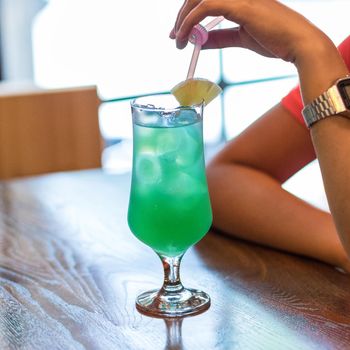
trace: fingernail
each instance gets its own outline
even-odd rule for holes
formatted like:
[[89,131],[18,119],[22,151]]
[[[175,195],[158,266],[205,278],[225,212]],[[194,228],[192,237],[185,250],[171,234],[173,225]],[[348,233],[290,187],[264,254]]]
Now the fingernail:
[[185,40],[177,39],[176,46],[179,49],[184,49],[187,45],[187,40]]
[[174,28],[173,28],[170,33],[169,36],[171,39],[175,39],[176,37]]

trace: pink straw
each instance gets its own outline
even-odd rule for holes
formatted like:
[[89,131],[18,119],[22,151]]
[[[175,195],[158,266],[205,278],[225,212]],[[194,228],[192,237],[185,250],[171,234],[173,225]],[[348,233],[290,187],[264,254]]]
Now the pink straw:
[[189,37],[189,41],[195,45],[186,79],[190,79],[193,78],[198,59],[200,51],[202,46],[208,39],[208,31],[214,27],[221,22],[225,18],[222,16],[216,18],[210,22],[205,26],[199,24],[193,27]]
[[208,31],[215,27],[217,25],[222,21],[224,20],[224,17],[222,16],[220,16],[214,19],[206,25],[205,24],[205,29]]

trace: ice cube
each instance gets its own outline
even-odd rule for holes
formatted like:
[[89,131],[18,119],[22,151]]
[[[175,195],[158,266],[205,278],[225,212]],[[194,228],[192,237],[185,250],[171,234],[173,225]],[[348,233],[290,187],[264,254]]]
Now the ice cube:
[[175,161],[177,153],[182,145],[184,131],[179,128],[164,128],[157,138],[156,143],[157,144],[156,149],[157,154],[162,160],[169,161]]
[[176,117],[176,121],[177,125],[188,125],[193,123],[197,121],[199,117],[197,111],[193,109],[181,109],[179,113],[178,113]]
[[188,174],[183,172],[177,172],[167,178],[167,187],[165,191],[168,193],[174,194],[178,194],[182,196],[187,196],[191,194],[195,189],[197,181],[197,180],[192,177]]
[[200,127],[198,123],[197,125],[192,125],[184,128],[184,133],[182,139],[182,145],[177,155],[176,164],[181,167],[185,168],[189,167],[193,165],[200,166],[199,164],[196,164],[201,158],[202,154],[201,137]]
[[187,174],[183,172],[176,172],[171,176],[163,177],[162,181],[159,186],[161,186],[160,190],[166,195],[169,196],[170,205],[174,206],[176,208],[186,208],[190,209],[197,205],[198,201],[202,200],[203,196],[207,190],[205,184],[201,181],[194,177]]
[[160,112],[156,110],[154,110],[156,111],[144,109],[146,110],[140,109],[136,109],[136,107],[133,111],[133,118],[136,124],[140,125],[149,126],[155,126],[159,124],[160,116]]
[[156,145],[155,141],[157,133],[155,128],[144,127],[136,125],[135,128],[135,136],[136,140],[135,144],[137,152],[146,153],[151,153],[156,151]]
[[139,182],[145,184],[154,184],[158,183],[161,179],[161,169],[160,164],[156,156],[152,153],[142,152],[144,153],[139,153],[136,160],[135,169],[136,176]]

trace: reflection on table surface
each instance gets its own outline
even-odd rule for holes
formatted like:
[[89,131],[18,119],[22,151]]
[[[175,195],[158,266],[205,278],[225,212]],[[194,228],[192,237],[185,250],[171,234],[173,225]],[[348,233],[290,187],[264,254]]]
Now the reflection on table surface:
[[212,301],[211,309],[200,315],[172,321],[146,317],[135,311],[134,300],[139,292],[160,286],[162,282],[162,267],[156,255],[133,236],[127,227],[126,216],[131,174],[109,175],[99,171],[79,171],[0,182],[0,349],[7,349],[261,349],[346,349],[350,343],[350,278],[325,264],[246,243],[211,232],[197,245],[188,251],[183,259],[182,276],[184,284],[204,290],[210,294]]

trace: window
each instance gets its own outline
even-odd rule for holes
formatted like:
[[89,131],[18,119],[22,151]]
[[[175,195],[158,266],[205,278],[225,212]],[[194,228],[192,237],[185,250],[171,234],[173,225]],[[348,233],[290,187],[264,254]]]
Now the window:
[[[153,92],[166,91],[185,78],[192,51],[191,45],[183,51],[176,50],[175,46],[168,36],[178,10],[182,4],[182,0],[117,1],[113,0],[51,0],[36,18],[33,29],[34,70],[36,82],[43,86],[52,87],[87,84],[97,84],[101,99],[119,98],[120,102],[102,105],[100,110],[101,130],[107,141],[127,140],[131,138],[131,128],[129,102],[124,97]],[[233,48],[220,51],[205,51],[201,53],[196,74],[214,81],[223,82],[226,87],[223,95],[209,106],[205,112],[205,141],[212,144],[219,143],[225,138],[232,138],[253,121],[264,111],[279,100],[297,82],[295,69],[291,64],[261,57],[246,50]],[[348,35],[347,15],[350,6],[347,0],[291,0],[283,2],[304,15],[326,32],[337,44]],[[285,186],[292,191],[297,191],[291,181]],[[306,192],[302,189],[298,193],[302,195]],[[231,25],[223,21],[223,26]]]

